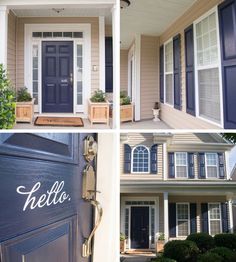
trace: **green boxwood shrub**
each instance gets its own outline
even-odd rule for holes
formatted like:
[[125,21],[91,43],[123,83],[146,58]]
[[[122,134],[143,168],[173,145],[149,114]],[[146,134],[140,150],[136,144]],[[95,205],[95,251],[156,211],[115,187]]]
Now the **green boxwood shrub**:
[[214,241],[216,246],[219,247],[226,247],[232,250],[236,250],[236,236],[235,234],[231,234],[223,233],[222,234],[218,234],[214,236]]
[[199,255],[198,260],[197,258],[197,262],[224,262],[223,258],[217,254],[215,253],[207,252],[204,254]]
[[160,258],[153,259],[150,261],[155,262],[176,262],[178,261],[168,258],[164,257],[160,257]]
[[27,102],[32,101],[32,98],[26,87],[22,87],[24,88],[20,88],[17,92],[17,102]]
[[208,252],[214,253],[218,255],[223,258],[223,261],[226,262],[231,262],[236,261],[236,253],[228,248],[224,247],[217,247],[213,249]]
[[214,248],[214,239],[213,237],[206,233],[193,233],[195,234],[190,234],[187,238],[187,240],[193,241],[197,246],[202,254],[209,250],[213,248]]
[[98,103],[107,101],[106,100],[106,94],[101,90],[96,90],[91,98],[90,97],[91,102],[95,102],[95,103],[97,102]]
[[192,262],[196,261],[199,250],[197,246],[194,242],[187,240],[173,240],[164,245],[164,249],[163,256],[166,257],[173,259],[179,262]]
[[15,93],[11,87],[11,85],[6,73],[6,71],[3,66],[4,65],[0,64],[0,129],[10,129],[14,126],[15,120],[15,109],[16,105],[15,100]]

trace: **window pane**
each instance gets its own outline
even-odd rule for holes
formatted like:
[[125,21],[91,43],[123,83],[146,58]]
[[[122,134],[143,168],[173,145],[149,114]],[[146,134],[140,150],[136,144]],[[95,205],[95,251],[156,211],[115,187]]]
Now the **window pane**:
[[33,98],[35,98],[35,105],[39,104],[38,103],[38,45],[33,45],[32,50],[32,84],[33,94]]
[[186,236],[190,233],[188,231],[189,229],[189,208],[188,204],[177,204],[177,218],[178,232],[178,236]]
[[188,204],[178,204],[177,207],[177,215],[178,219],[188,219]]
[[165,71],[168,72],[173,72],[173,42],[171,41],[170,43],[166,44],[165,49]]
[[172,74],[168,74],[167,76],[166,74],[166,103],[169,103],[167,104],[173,105],[173,76]]
[[220,209],[219,204],[209,204],[210,219],[220,219]]
[[137,146],[133,151],[133,172],[149,172],[149,152],[147,148],[143,146]]
[[210,229],[211,235],[215,235],[221,233],[221,229],[220,224],[221,223],[219,219],[218,221],[211,221],[210,224]]
[[178,236],[187,236],[188,234],[188,221],[179,221],[178,224]]
[[175,153],[176,167],[176,176],[179,178],[186,178],[187,176],[187,154],[185,153],[181,153],[181,152],[179,153]]

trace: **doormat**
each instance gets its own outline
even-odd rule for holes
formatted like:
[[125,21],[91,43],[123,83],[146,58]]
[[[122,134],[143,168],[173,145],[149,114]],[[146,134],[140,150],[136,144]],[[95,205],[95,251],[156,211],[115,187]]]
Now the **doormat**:
[[83,127],[84,125],[82,118],[78,117],[44,117],[38,116],[40,117],[37,117],[34,123],[34,125],[39,126],[53,126],[78,127]]

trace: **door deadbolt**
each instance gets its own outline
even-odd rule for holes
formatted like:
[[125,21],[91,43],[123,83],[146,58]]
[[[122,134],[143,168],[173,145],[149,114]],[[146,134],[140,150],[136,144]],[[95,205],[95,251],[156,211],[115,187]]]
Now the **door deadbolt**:
[[92,136],[87,136],[85,140],[84,141],[84,155],[85,159],[89,162],[93,161],[97,154],[97,143]]

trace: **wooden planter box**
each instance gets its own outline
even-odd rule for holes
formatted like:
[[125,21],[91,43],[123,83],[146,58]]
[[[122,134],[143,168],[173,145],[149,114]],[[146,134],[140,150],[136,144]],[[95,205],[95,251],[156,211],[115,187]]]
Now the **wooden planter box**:
[[126,249],[126,240],[120,240],[120,253],[125,253]]
[[17,102],[16,105],[16,122],[27,122],[31,123],[33,122],[34,108],[34,103],[35,99],[31,99],[33,100],[29,102]]
[[120,120],[121,122],[132,121],[133,123],[133,104],[129,104],[131,105],[120,105]]
[[91,124],[98,123],[106,123],[108,126],[109,124],[109,103],[107,102],[96,103],[92,102],[89,99],[88,106],[88,119],[90,120]]
[[158,240],[156,244],[156,252],[158,253],[163,252],[165,243],[165,241]]

